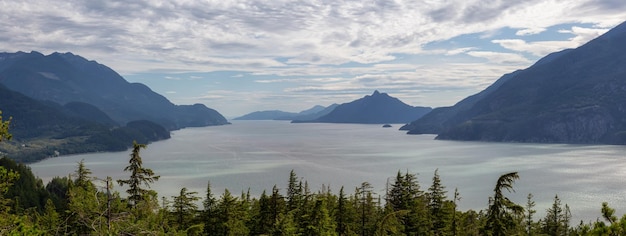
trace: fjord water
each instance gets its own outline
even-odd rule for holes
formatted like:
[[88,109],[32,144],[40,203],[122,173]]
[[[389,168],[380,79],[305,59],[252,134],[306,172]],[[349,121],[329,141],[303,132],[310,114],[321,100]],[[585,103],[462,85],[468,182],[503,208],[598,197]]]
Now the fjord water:
[[[519,172],[520,178],[514,185],[516,192],[507,195],[518,204],[525,205],[528,193],[533,193],[537,211],[536,219],[545,216],[545,210],[551,206],[555,195],[559,196],[563,205],[568,204],[575,220],[594,221],[600,217],[601,202],[605,201],[618,210],[616,215],[621,216],[626,209],[626,147],[601,145],[532,144],[435,141],[433,135],[407,135],[395,128],[383,128],[379,125],[339,124],[293,124],[283,121],[236,121],[232,125],[185,129],[173,132],[171,139],[150,144],[141,154],[145,167],[153,169],[162,178],[151,186],[162,197],[177,196],[182,186],[198,192],[198,196],[204,196],[207,180],[211,182],[213,192],[218,198],[225,188],[236,194],[249,189],[251,194],[257,196],[264,190],[270,191],[275,184],[284,193],[289,175],[292,169],[309,184],[312,191],[319,191],[322,185],[329,186],[334,193],[338,193],[342,185],[349,194],[363,182],[369,182],[379,194],[384,194],[387,181],[392,181],[398,171],[416,173],[422,190],[428,190],[436,168],[450,197],[457,187],[461,197],[459,204],[461,210],[473,209],[478,211],[486,208],[497,178],[502,174],[514,171]],[[114,180],[128,178],[123,169],[128,163],[130,151],[122,152],[73,155],[53,158],[29,165],[34,173],[46,182],[55,176],[66,176],[75,170],[78,163],[82,158],[95,177],[103,179],[110,175]]]

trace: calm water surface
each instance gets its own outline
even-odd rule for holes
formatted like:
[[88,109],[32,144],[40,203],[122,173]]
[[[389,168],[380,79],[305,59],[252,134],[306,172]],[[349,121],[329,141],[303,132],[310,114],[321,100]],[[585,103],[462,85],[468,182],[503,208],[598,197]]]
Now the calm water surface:
[[[370,182],[379,193],[383,194],[388,179],[392,181],[398,171],[416,173],[422,189],[426,190],[430,185],[434,172],[437,168],[450,197],[457,187],[462,198],[458,206],[463,210],[472,209],[486,209],[497,178],[502,174],[514,171],[519,172],[520,178],[514,185],[516,192],[507,195],[521,205],[525,205],[527,193],[532,193],[536,202],[537,218],[545,216],[545,209],[550,207],[557,193],[563,204],[569,204],[575,220],[593,221],[600,216],[601,202],[606,201],[617,210],[619,217],[626,211],[626,147],[598,145],[522,144],[438,141],[431,135],[407,135],[397,129],[399,125],[385,129],[378,125],[336,124],[292,124],[282,121],[237,121],[232,125],[215,127],[191,128],[173,132],[171,139],[150,144],[141,154],[145,167],[153,169],[162,178],[151,186],[162,196],[168,197],[177,195],[183,186],[204,196],[207,181],[211,182],[213,192],[217,197],[227,188],[234,193],[250,190],[252,194],[258,196],[265,190],[270,191],[275,184],[284,191],[291,170],[308,182],[314,192],[323,185],[330,186],[336,194],[343,185],[349,193],[363,182]],[[83,159],[95,177],[103,179],[110,175],[114,180],[128,178],[128,174],[122,171],[128,162],[130,151],[123,152],[74,155],[49,159],[30,165],[34,173],[46,182],[55,176],[66,176],[76,170],[77,162]]]

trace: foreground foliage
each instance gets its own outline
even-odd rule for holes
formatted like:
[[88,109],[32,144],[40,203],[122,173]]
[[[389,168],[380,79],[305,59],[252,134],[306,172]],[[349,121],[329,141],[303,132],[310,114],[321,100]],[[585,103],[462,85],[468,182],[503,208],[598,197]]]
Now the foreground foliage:
[[[5,167],[0,167],[0,190],[2,194],[0,213],[0,234],[57,235],[434,235],[624,235],[626,231],[626,217],[618,218],[607,203],[603,203],[600,211],[602,218],[594,222],[570,225],[571,214],[567,205],[563,206],[557,195],[551,208],[547,210],[544,218],[538,220],[532,219],[537,212],[530,194],[525,208],[506,198],[507,191],[513,191],[513,183],[519,176],[515,173],[504,174],[496,182],[494,193],[486,210],[459,211],[456,206],[460,198],[456,190],[453,199],[448,199],[439,175],[435,172],[431,186],[423,191],[414,174],[398,172],[387,193],[380,195],[372,191],[373,187],[367,181],[355,188],[353,194],[346,194],[343,186],[336,195],[327,186],[313,192],[304,181],[291,171],[284,193],[276,186],[269,193],[264,191],[259,197],[252,197],[249,192],[243,192],[238,196],[234,195],[227,189],[218,197],[214,196],[209,182],[204,197],[183,187],[177,196],[159,198],[156,192],[145,189],[138,191],[129,185],[129,196],[125,197],[116,192],[111,192],[113,181],[109,178],[101,180],[91,176],[91,172],[82,161],[78,163],[76,171],[67,177],[53,179],[44,187],[40,181],[27,187],[19,187],[14,184],[22,177],[21,173],[30,172],[30,168],[3,158],[0,163]],[[28,198],[16,198],[28,193],[37,193]],[[202,208],[197,205],[201,200]]]

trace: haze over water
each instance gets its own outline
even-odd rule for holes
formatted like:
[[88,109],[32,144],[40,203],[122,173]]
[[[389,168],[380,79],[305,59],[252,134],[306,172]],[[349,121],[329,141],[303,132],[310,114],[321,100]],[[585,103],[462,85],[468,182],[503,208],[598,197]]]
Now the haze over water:
[[[265,190],[270,191],[275,184],[285,194],[289,173],[293,169],[299,177],[308,182],[312,191],[317,192],[323,185],[330,186],[333,193],[338,193],[341,186],[350,194],[364,181],[370,182],[379,194],[384,194],[387,179],[392,183],[397,171],[416,173],[422,190],[426,191],[432,182],[433,172],[437,169],[450,198],[457,187],[461,197],[458,208],[479,210],[486,209],[497,178],[504,173],[519,171],[520,178],[514,185],[515,192],[506,195],[519,204],[525,206],[527,193],[532,193],[537,206],[536,220],[545,216],[545,210],[551,206],[556,193],[564,205],[569,204],[574,219],[573,226],[580,220],[593,221],[600,217],[601,202],[607,201],[620,217],[626,209],[626,167],[625,146],[462,142],[433,140],[434,135],[409,135],[397,130],[399,125],[385,129],[378,125],[336,124],[293,124],[283,121],[236,121],[233,125],[185,129],[173,132],[171,139],[150,144],[141,153],[144,167],[153,169],[162,178],[151,187],[162,197],[177,196],[182,186],[198,192],[198,196],[204,197],[207,181],[211,181],[213,194],[218,198],[226,187],[235,195],[250,188],[251,195],[258,196]],[[49,159],[30,165],[34,173],[46,182],[55,176],[66,176],[75,171],[78,161],[84,159],[87,168],[91,169],[93,176],[102,179],[109,175],[114,179],[128,179],[128,173],[122,172],[129,159],[130,150],[123,152],[74,155]],[[117,187],[121,193],[125,190]]]

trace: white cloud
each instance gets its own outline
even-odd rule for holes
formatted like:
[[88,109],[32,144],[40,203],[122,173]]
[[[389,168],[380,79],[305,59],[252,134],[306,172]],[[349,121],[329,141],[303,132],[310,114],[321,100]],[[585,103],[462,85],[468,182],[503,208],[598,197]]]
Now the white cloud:
[[550,53],[569,48],[574,48],[578,47],[594,38],[595,38],[609,30],[605,28],[584,28],[575,26],[568,30],[558,30],[559,33],[572,34],[575,35],[567,40],[559,41],[541,41],[527,42],[521,39],[503,39],[493,40],[491,41],[507,49],[520,52],[528,52],[540,57],[542,57]]
[[[47,54],[56,51],[69,51],[104,64],[125,75],[144,72],[165,73],[235,71],[234,77],[254,77],[249,80],[269,86],[277,85],[287,76],[295,86],[284,86],[267,94],[282,92],[297,98],[295,91],[338,90],[361,92],[372,90],[370,86],[380,86],[400,91],[396,83],[413,83],[413,87],[446,88],[463,89],[450,84],[460,84],[474,92],[476,79],[472,74],[489,74],[492,79],[499,73],[511,72],[502,68],[518,68],[531,62],[521,55],[527,52],[539,56],[567,47],[578,46],[626,19],[626,3],[614,0],[533,0],[523,1],[477,0],[421,1],[355,0],[338,1],[238,0],[208,1],[170,0],[160,1],[142,0],[84,1],[26,0],[22,1],[0,0],[0,51],[39,51]],[[430,43],[443,41],[466,34],[478,34],[507,49],[520,53],[493,52],[492,48],[457,46],[436,51],[425,51],[422,47]],[[568,41],[525,41],[522,36],[535,35],[556,25],[585,23],[594,27],[574,27],[560,32],[573,35]],[[413,61],[404,59],[402,55],[425,56],[448,55],[443,61]],[[521,38],[496,38],[504,27],[515,29]],[[455,64],[456,57],[466,54],[476,57],[469,67],[464,64]],[[219,99],[209,96],[211,102],[222,101],[227,96],[246,96],[242,94],[224,92]],[[189,78],[182,79],[213,80],[226,86],[230,84],[219,80],[229,78]],[[183,100],[181,89],[179,93],[170,96]],[[216,90],[232,91],[228,88],[216,86]],[[418,90],[404,89],[403,95],[417,99],[404,92]],[[480,58],[487,59],[488,63],[479,65]],[[461,72],[452,66],[463,68]],[[198,95],[187,100],[198,99]]]
[[446,55],[456,55],[465,53],[469,51],[477,49],[474,47],[465,47],[463,48],[459,48],[450,50],[446,52]]
[[547,30],[544,28],[539,27],[537,28],[529,28],[518,30],[516,33],[516,35],[520,36],[533,35],[538,34]]

